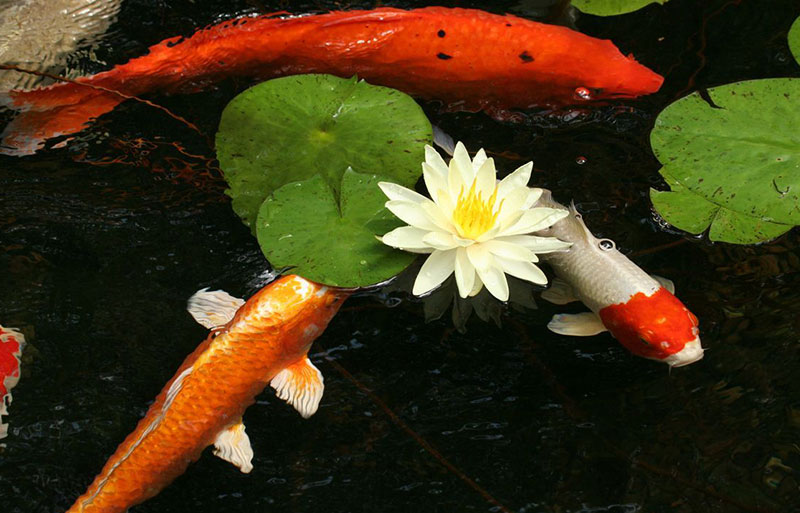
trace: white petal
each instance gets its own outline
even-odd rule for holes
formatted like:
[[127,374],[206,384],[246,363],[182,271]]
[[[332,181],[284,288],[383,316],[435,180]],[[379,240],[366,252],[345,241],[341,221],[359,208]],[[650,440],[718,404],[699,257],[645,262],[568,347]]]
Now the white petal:
[[547,228],[570,213],[567,210],[542,207],[537,207],[524,212],[522,216],[517,222],[501,231],[497,236],[504,236],[524,234]]
[[428,232],[423,238],[423,243],[430,247],[432,247],[437,250],[444,251],[459,247],[463,247],[472,244],[472,241],[470,241],[456,237],[452,234],[448,232]]
[[478,169],[482,166],[487,159],[486,151],[482,148],[478,150],[478,151],[472,161],[472,165],[473,171],[477,173]]
[[511,217],[523,210],[524,207],[527,202],[530,195],[528,187],[521,187],[510,192],[502,201],[499,214],[498,213],[497,222],[501,225],[508,225]]
[[455,264],[455,273],[456,281],[460,297],[465,298],[469,296],[475,285],[476,272],[467,255],[467,250],[464,248],[457,249]]
[[448,172],[448,167],[447,165],[439,153],[430,145],[425,145],[425,162],[442,177],[446,176]]
[[450,195],[448,190],[443,190],[445,191],[440,191],[436,202],[439,207],[439,209],[442,213],[448,220],[452,218],[452,213],[456,206],[457,198],[452,198]]
[[469,297],[473,297],[477,295],[483,288],[483,282],[477,277],[477,273],[476,272],[475,278],[474,285],[472,289],[469,294]]
[[506,230],[517,223],[521,218],[526,211],[520,209],[519,211],[506,214],[506,217],[502,218],[499,214],[496,225],[499,229],[498,233],[505,233]]
[[491,254],[481,244],[475,244],[465,249],[471,263],[474,265],[479,278],[493,296],[502,301],[508,300],[509,294],[508,284],[502,269]]
[[378,185],[387,197],[391,200],[398,200],[409,201],[415,203],[421,203],[429,200],[424,196],[412,190],[394,183],[388,182],[379,182]]
[[526,261],[531,262],[536,258],[535,254],[530,250],[520,245],[510,243],[505,241],[501,241],[495,239],[480,244],[495,257],[501,257],[505,259],[519,261]]
[[463,183],[470,185],[474,178],[475,172],[472,167],[472,162],[466,149],[462,142],[457,142],[453,157],[450,162],[450,173],[455,169],[459,172]]
[[528,162],[504,178],[498,185],[498,199],[500,200],[506,197],[507,194],[516,189],[523,186],[527,187],[531,174],[533,166],[533,162]]
[[434,289],[449,277],[454,271],[456,250],[451,250],[447,251],[435,251],[427,258],[420,271],[415,281],[412,292],[415,295],[422,295]]
[[411,226],[403,226],[395,229],[385,234],[380,240],[385,244],[402,250],[425,249],[431,247],[423,241],[423,237],[430,232]]
[[440,207],[432,202],[430,202],[422,205],[422,211],[427,215],[428,219],[438,227],[437,231],[445,231],[455,233],[456,230],[448,216],[443,213]]
[[497,263],[501,266],[504,272],[512,276],[537,284],[543,285],[547,283],[547,279],[544,273],[537,266],[530,262],[519,261],[506,259],[501,257],[496,258]]
[[519,245],[539,254],[549,253],[567,250],[573,243],[562,241],[555,237],[543,237],[528,235],[514,235],[505,237],[498,237],[493,240],[497,241],[501,241]]
[[493,239],[497,236],[500,231],[501,227],[497,222],[491,228],[479,236],[476,240],[476,242],[483,242],[488,241]]
[[459,170],[454,158],[450,162],[450,169],[448,173],[448,190],[450,197],[453,201],[455,203],[462,191],[466,192],[471,184],[471,181],[466,183],[465,182],[461,172]]
[[543,193],[543,189],[539,188],[528,188],[528,197],[525,202],[522,208],[526,210],[531,208],[539,199]]
[[[424,208],[427,203],[419,204],[401,200],[389,200],[384,206],[400,219],[410,225],[429,231],[434,231],[439,229],[426,213]],[[429,203],[435,207],[432,202]]]
[[424,182],[429,193],[434,202],[439,202],[439,197],[447,194],[448,185],[447,180],[447,174],[441,174],[425,161],[422,165]]
[[494,192],[496,184],[496,173],[493,159],[487,159],[483,164],[476,172],[475,176],[476,188],[476,193],[480,193],[484,201],[490,197]]

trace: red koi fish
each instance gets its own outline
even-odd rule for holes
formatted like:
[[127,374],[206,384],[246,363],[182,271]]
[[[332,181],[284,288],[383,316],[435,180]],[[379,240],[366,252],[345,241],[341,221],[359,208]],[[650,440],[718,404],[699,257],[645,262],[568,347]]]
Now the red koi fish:
[[21,354],[25,343],[23,335],[17,331],[13,329],[0,326],[0,439],[6,438],[8,430],[8,424],[2,422],[2,417],[8,414],[7,409],[12,400],[11,390],[18,382],[20,375]]
[[[687,365],[702,359],[704,352],[699,339],[698,319],[674,295],[674,286],[670,280],[649,275],[617,250],[613,242],[607,239],[599,240],[589,231],[573,205],[569,215],[538,235],[553,236],[572,243],[570,249],[564,252],[542,255],[542,259],[552,266],[557,276],[549,289],[542,293],[542,298],[559,305],[575,301],[582,301],[592,312],[554,315],[547,327],[557,334],[588,337],[608,330],[623,346],[636,355],[663,362],[672,367]],[[567,208],[552,199],[547,190],[539,201],[539,205],[554,208]]]
[[483,110],[499,119],[509,115],[506,109],[573,104],[588,99],[630,98],[658,91],[664,78],[622,54],[610,41],[596,39],[560,26],[543,24],[510,15],[503,16],[472,9],[430,7],[412,10],[388,8],[283,18],[266,16],[240,18],[203,29],[188,38],[172,37],[150,47],[148,54],[92,76],[31,91],[11,91],[4,101],[9,107],[23,111],[3,131],[2,154],[21,155],[33,153],[50,137],[73,134],[129,97],[155,92],[170,93],[194,92],[228,76],[247,76],[261,79],[301,73],[326,73],[347,77],[356,74],[372,83],[392,87],[424,99],[441,99],[451,110]]
[[215,445],[214,454],[232,463],[245,473],[251,470],[253,452],[242,421],[242,414],[268,383],[276,390],[278,396],[296,408],[301,415],[307,418],[316,412],[324,387],[321,374],[308,359],[307,353],[312,341],[320,335],[349,293],[313,283],[295,275],[289,275],[269,284],[246,302],[219,291],[201,290],[190,299],[188,309],[199,323],[212,329],[211,334],[184,362],[156,399],[136,428],[119,446],[84,495],[79,498],[67,513],[121,513],[155,495],[185,470],[190,462],[197,460],[208,445]]

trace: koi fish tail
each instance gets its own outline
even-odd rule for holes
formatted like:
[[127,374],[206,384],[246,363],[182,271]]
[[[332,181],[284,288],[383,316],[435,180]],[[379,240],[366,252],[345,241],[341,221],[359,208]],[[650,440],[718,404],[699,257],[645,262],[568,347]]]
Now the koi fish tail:
[[29,91],[13,91],[3,94],[0,98],[0,104],[19,111],[15,118],[9,123],[0,135],[0,154],[15,156],[23,156],[33,154],[43,146],[46,140],[54,137],[75,134],[85,128],[90,121],[110,111],[125,99],[123,96],[78,83],[66,83]]
[[20,370],[21,354],[25,343],[23,335],[14,329],[5,328],[0,324],[0,439],[7,437],[8,424],[2,423],[2,417],[8,414],[7,409],[12,399],[10,391],[18,382],[20,375]]

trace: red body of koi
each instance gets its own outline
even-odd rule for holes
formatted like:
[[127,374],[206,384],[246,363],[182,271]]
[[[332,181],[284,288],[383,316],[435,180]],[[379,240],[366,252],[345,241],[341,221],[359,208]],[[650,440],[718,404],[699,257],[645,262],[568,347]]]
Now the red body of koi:
[[307,352],[313,340],[321,333],[349,293],[315,284],[294,274],[279,279],[265,287],[245,303],[222,292],[199,291],[189,302],[189,311],[202,325],[217,328],[184,362],[175,375],[165,386],[136,428],[119,446],[84,495],[77,500],[67,513],[119,513],[155,495],[184,471],[191,461],[197,460],[205,447],[214,444],[216,455],[236,465],[245,473],[251,470],[252,451],[241,420],[242,413],[269,382],[276,389],[279,397],[286,400],[307,418],[316,411],[323,389],[321,373],[307,359]]
[[7,106],[24,111],[3,132],[2,154],[21,155],[35,152],[47,138],[75,133],[93,119],[109,111],[126,98],[110,91],[136,96],[153,92],[193,92],[231,75],[264,78],[303,73],[327,73],[347,77],[357,74],[371,83],[388,86],[425,99],[440,99],[452,110],[483,110],[502,119],[506,109],[575,104],[590,99],[634,97],[658,91],[664,78],[622,54],[610,41],[596,39],[564,27],[544,24],[509,15],[495,15],[479,10],[430,7],[412,10],[386,8],[295,17],[248,17],[227,21],[199,31],[189,38],[173,37],[151,47],[148,54],[96,75],[32,91],[12,91],[7,98]]
[[17,383],[20,377],[20,371],[21,355],[24,345],[24,338],[22,334],[13,329],[0,326],[0,439],[7,437],[8,424],[2,423],[2,416],[7,415],[7,407],[12,402],[11,390]]

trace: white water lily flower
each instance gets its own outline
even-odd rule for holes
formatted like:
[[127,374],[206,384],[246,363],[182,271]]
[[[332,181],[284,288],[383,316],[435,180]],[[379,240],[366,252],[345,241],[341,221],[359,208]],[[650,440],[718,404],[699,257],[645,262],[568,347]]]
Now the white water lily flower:
[[454,272],[460,296],[464,298],[478,293],[484,285],[492,295],[504,302],[509,298],[509,292],[506,274],[538,284],[547,284],[546,276],[534,263],[539,261],[535,254],[566,250],[571,245],[554,237],[539,237],[528,234],[546,228],[569,214],[567,210],[538,207],[532,208],[542,193],[541,189],[527,187],[533,165],[527,162],[501,181],[497,182],[494,161],[481,149],[471,160],[463,144],[459,142],[448,166],[435,149],[425,146],[426,161],[422,164],[424,181],[432,199],[394,183],[382,182],[378,184],[389,199],[386,208],[409,225],[393,230],[382,237],[384,244],[411,252],[430,254],[420,270],[413,287],[413,294],[422,295],[436,288]]

